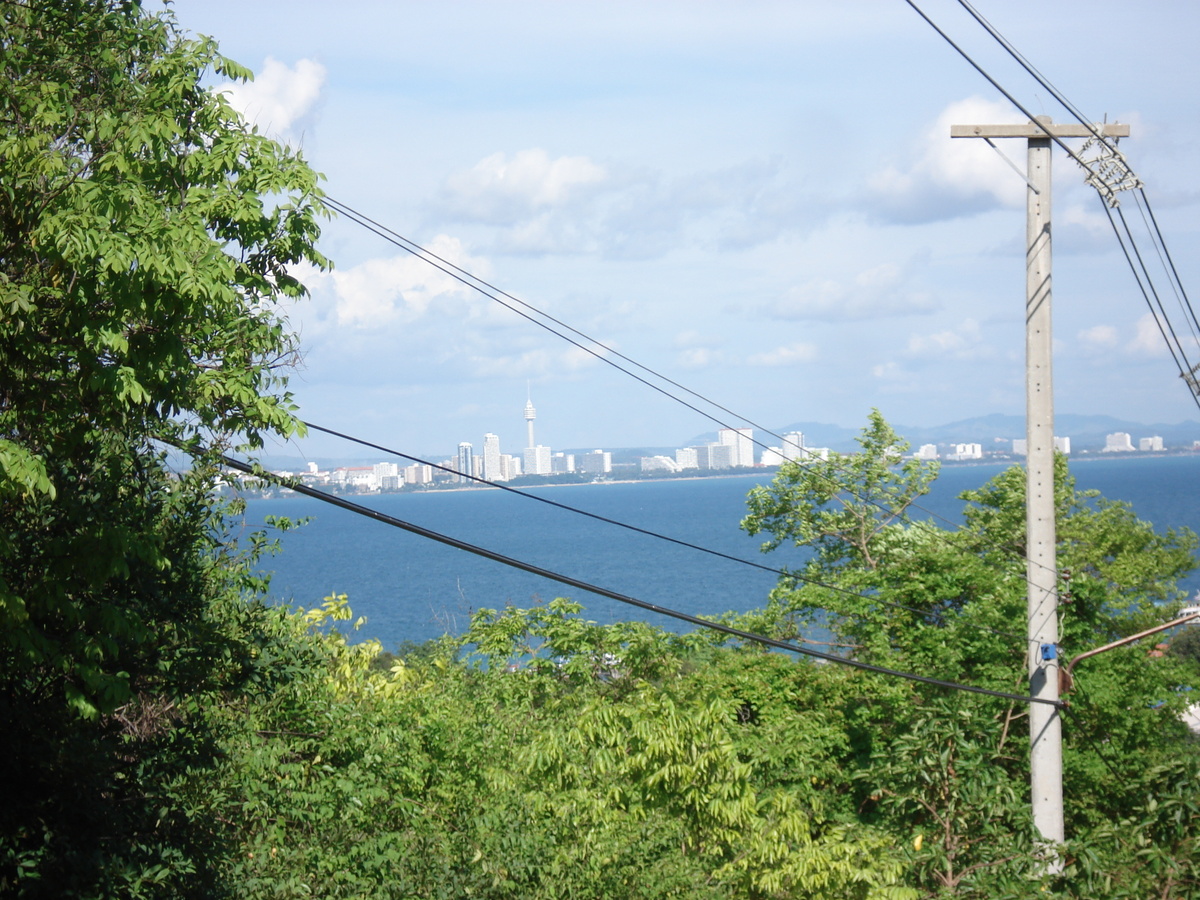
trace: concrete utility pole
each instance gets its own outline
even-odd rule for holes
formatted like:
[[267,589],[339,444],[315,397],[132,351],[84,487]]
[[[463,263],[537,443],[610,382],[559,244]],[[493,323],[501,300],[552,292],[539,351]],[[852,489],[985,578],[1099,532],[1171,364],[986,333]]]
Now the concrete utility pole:
[[[1054,421],[1052,382],[1051,277],[1051,138],[1093,137],[1093,131],[1084,125],[1055,125],[1047,115],[1023,125],[956,125],[951,127],[951,138],[984,138],[992,147],[992,138],[1023,138],[1027,140],[1026,371],[1027,477],[1026,485],[1028,666],[1031,696],[1054,701],[1059,700],[1058,606],[1053,458]],[[1044,842],[1060,845],[1065,839],[1063,810],[1061,721],[1057,707],[1044,703],[1031,703],[1029,713],[1031,732],[1031,791],[1034,822]],[[1093,125],[1104,138],[1128,136],[1129,125]],[[1062,869],[1056,855],[1050,855],[1047,860],[1052,871]]]

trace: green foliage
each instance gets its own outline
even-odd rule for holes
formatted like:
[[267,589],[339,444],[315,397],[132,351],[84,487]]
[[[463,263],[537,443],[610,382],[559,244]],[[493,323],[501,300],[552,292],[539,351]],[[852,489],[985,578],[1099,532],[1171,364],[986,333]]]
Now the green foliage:
[[[279,676],[277,662],[288,657],[269,613],[247,602],[261,585],[227,544],[223,517],[211,499],[216,450],[232,442],[257,447],[265,434],[297,431],[280,367],[293,353],[280,303],[303,294],[291,268],[303,262],[325,265],[313,246],[322,210],[316,176],[297,155],[257,134],[203,84],[207,72],[245,73],[219,56],[213,43],[180,35],[169,14],[150,15],[136,2],[86,0],[63,3],[0,1],[0,514],[0,750],[7,762],[0,787],[0,894],[20,896],[174,896],[218,893],[223,836],[176,792],[178,784],[215,763],[216,744],[202,713],[210,698],[233,696]],[[173,475],[161,447],[185,445],[197,460],[188,474]]]
[[[740,618],[741,626],[794,638],[816,623],[833,630],[834,644],[864,660],[1005,691],[1023,691],[1025,683],[1025,472],[1016,466],[964,495],[964,527],[953,531],[908,516],[913,499],[927,489],[931,474],[898,459],[895,435],[875,412],[860,441],[863,453],[820,470],[798,462],[782,469],[774,483],[751,493],[744,528],[771,536],[766,551],[791,543],[815,551],[803,569],[781,579],[764,610]],[[916,883],[932,894],[990,897],[1029,895],[1031,832],[1024,811],[1028,794],[1028,739],[1020,706],[937,695],[922,687],[911,700],[894,703],[888,724],[877,718],[857,758],[858,812],[908,845]],[[1114,790],[1112,772],[1174,771],[1181,758],[1195,763],[1197,744],[1180,719],[1198,677],[1182,653],[1151,659],[1145,646],[1134,645],[1085,660],[1076,671],[1073,714],[1065,724],[1064,775],[1068,827],[1079,862],[1071,871],[1093,885],[1125,878],[1149,896],[1150,871],[1186,896],[1196,821],[1189,811],[1200,796],[1183,778],[1140,790]],[[1064,659],[1161,622],[1183,597],[1175,582],[1195,567],[1196,536],[1187,530],[1157,532],[1125,505],[1079,490],[1060,456],[1055,479],[1062,599],[1060,656]],[[1149,837],[1162,822],[1149,813],[1157,790],[1177,791],[1170,819],[1180,829],[1161,839]],[[1116,821],[1126,822],[1135,835],[1123,841],[1121,862],[1100,849]],[[1043,885],[1079,897],[1070,880]],[[858,498],[880,497],[880,509]]]
[[1200,628],[1193,623],[1182,628],[1169,642],[1169,651],[1171,656],[1188,661],[1200,667]]
[[748,495],[747,504],[750,511],[741,526],[753,536],[765,532],[772,536],[763,545],[764,552],[788,543],[814,548],[818,553],[810,571],[828,574],[848,567],[877,568],[882,560],[881,544],[890,526],[906,521],[908,508],[927,491],[937,472],[937,464],[902,458],[909,445],[898,437],[877,409],[871,411],[869,423],[857,440],[863,451],[853,455],[831,454],[828,459],[803,459],[783,464],[770,488],[756,487]]

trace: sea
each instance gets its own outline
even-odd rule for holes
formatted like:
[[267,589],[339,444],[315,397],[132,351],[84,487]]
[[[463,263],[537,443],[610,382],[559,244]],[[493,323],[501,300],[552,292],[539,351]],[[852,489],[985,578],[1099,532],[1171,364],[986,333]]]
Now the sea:
[[[772,469],[760,473],[701,478],[536,487],[522,492],[733,557],[737,562],[636,532],[495,488],[351,496],[346,498],[397,519],[614,592],[697,616],[761,608],[778,576],[740,560],[771,568],[802,563],[803,551],[787,547],[763,555],[760,538],[740,530],[748,490],[771,481]],[[564,595],[582,604],[587,619],[607,624],[630,619],[647,621],[675,630],[686,627],[675,620],[488,560],[307,497],[289,495],[248,501],[244,527],[249,531],[262,528],[268,516],[308,521],[302,527],[278,535],[282,551],[260,562],[262,571],[271,573],[271,600],[307,608],[334,594],[346,594],[354,614],[367,620],[351,639],[377,638],[386,649],[465,631],[473,612],[481,608],[526,607]],[[1187,527],[1200,532],[1200,454],[1152,457],[1075,457],[1069,465],[1080,489],[1097,489],[1104,497],[1130,503],[1137,517],[1159,529]],[[961,492],[980,487],[1009,464],[944,465],[931,493],[922,499],[914,517],[933,518],[944,527],[961,522]],[[1200,592],[1200,572],[1180,583],[1190,593]]]

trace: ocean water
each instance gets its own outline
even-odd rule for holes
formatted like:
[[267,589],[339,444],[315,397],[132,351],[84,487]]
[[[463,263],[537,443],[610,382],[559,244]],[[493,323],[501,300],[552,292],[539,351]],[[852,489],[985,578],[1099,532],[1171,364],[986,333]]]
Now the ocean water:
[[[290,496],[248,502],[246,528],[259,528],[267,515],[311,520],[306,526],[281,536],[282,553],[263,561],[262,569],[272,572],[272,596],[280,601],[311,607],[331,593],[346,593],[355,612],[368,618],[359,636],[379,639],[385,647],[463,631],[474,609],[529,605],[558,596],[569,596],[585,605],[587,617],[605,624],[633,617],[676,629],[673,620],[504,566],[309,498]],[[498,490],[462,490],[353,497],[364,505],[432,530],[636,598],[696,615],[761,607],[777,578],[774,574],[655,539]],[[767,566],[794,565],[803,558],[794,548],[761,555],[758,540],[739,530],[749,488],[769,481],[770,473],[715,478],[535,488],[531,493],[602,516]],[[1151,458],[1082,457],[1070,462],[1079,486],[1131,503],[1137,516],[1162,529],[1185,526],[1200,531],[1200,455]],[[980,486],[1005,467],[999,464],[946,467],[916,514],[958,522],[962,506],[956,495]],[[1200,574],[1183,583],[1191,592],[1200,589]]]

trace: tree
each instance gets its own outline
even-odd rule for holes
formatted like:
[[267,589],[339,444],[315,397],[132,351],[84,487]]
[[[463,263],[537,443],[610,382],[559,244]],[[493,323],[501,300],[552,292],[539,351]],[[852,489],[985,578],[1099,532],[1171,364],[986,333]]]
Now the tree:
[[[97,895],[200,890],[214,874],[204,845],[214,834],[163,797],[174,771],[204,762],[197,697],[236,688],[254,672],[259,645],[273,641],[264,618],[243,600],[257,586],[223,548],[223,520],[209,497],[219,449],[233,442],[252,449],[269,433],[288,435],[297,429],[281,368],[295,355],[281,303],[304,293],[290,269],[298,263],[327,264],[314,247],[322,209],[317,177],[296,153],[259,135],[202,82],[207,71],[242,79],[250,73],[218,55],[214,42],[184,37],[168,13],[149,15],[136,0],[0,1],[0,522],[0,747],[5,757],[0,818],[0,892]],[[171,472],[165,449],[184,446],[195,461],[184,475]]]
[[[977,490],[965,492],[962,528],[948,529],[909,517],[913,499],[927,488],[932,474],[899,457],[905,446],[874,412],[854,458],[809,471],[802,461],[784,466],[772,485],[751,492],[746,530],[771,535],[764,550],[791,543],[813,551],[803,568],[781,578],[767,609],[754,624],[790,636],[815,623],[833,630],[836,643],[863,660],[1007,692],[1023,692],[1026,681],[1024,471],[1011,467]],[[890,722],[876,724],[866,744],[874,762],[860,770],[862,809],[896,833],[925,834],[916,858],[925,888],[971,896],[997,896],[1022,879],[1023,854],[1007,855],[982,836],[1012,834],[1011,846],[1031,846],[1020,804],[1027,795],[1027,735],[1014,724],[1027,713],[1021,704],[965,699],[949,713],[942,689],[917,687],[910,703],[893,706]],[[1180,718],[1196,673],[1178,658],[1149,658],[1144,647],[1130,646],[1088,660],[1079,668],[1065,729],[1064,779],[1075,872],[1120,872],[1125,864],[1096,852],[1110,821],[1128,821],[1147,834],[1170,834],[1154,870],[1189,885],[1199,794],[1182,790],[1181,759],[1194,758],[1194,744]],[[1060,657],[1064,659],[1162,621],[1183,598],[1176,581],[1195,567],[1196,536],[1187,530],[1157,532],[1125,505],[1077,489],[1063,456],[1056,460],[1055,493],[1063,606]],[[1143,771],[1157,767],[1172,773],[1175,817],[1170,831],[1145,792],[1110,790],[1112,771]],[[1123,844],[1134,859],[1136,842]]]

